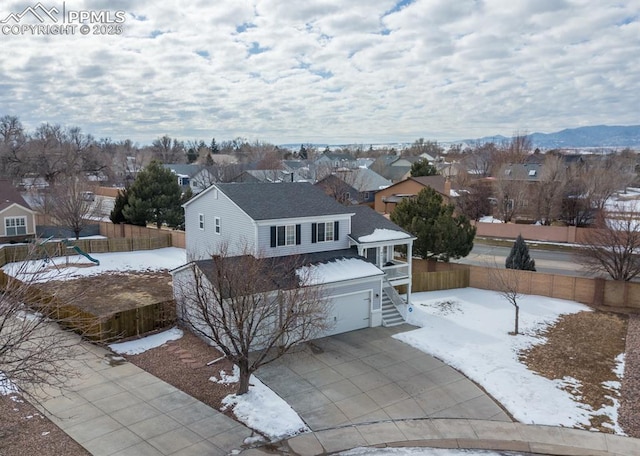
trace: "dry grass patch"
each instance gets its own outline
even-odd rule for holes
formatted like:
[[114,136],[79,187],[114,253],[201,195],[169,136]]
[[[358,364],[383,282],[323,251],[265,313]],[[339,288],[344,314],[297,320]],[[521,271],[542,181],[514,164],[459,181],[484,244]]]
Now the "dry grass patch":
[[[547,339],[544,344],[534,346],[520,354],[520,358],[530,369],[551,380],[571,377],[579,381],[581,386],[576,390],[568,386],[566,390],[577,396],[580,402],[590,405],[595,411],[605,406],[613,406],[612,396],[616,396],[613,391],[604,385],[604,382],[621,381],[614,372],[616,365],[615,358],[624,351],[628,320],[626,316],[595,311],[561,316],[554,325],[543,331],[541,335]],[[610,419],[605,415],[594,416],[591,422],[591,427],[603,432],[612,432]]]
[[76,306],[97,316],[102,316],[173,299],[171,276],[167,271],[148,271],[135,273],[109,273],[63,281],[51,281],[44,285],[39,285],[46,291],[55,290],[55,294],[65,302],[71,303]]

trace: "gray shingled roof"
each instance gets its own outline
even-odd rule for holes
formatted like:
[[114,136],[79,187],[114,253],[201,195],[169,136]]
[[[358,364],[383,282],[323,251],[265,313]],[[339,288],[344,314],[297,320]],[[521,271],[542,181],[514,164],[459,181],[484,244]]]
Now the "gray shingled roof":
[[357,241],[360,237],[370,235],[377,229],[385,229],[403,232],[413,237],[413,235],[400,227],[382,215],[367,206],[362,205],[360,206],[352,206],[351,209],[356,214],[352,217],[351,228],[351,232],[349,236],[353,239]]
[[32,209],[29,205],[12,184],[9,180],[2,179],[0,182],[0,210],[3,210],[15,203],[20,205],[28,209]]
[[261,220],[345,214],[353,213],[351,209],[340,204],[321,190],[308,183],[224,183],[226,184],[215,184],[218,189],[232,200],[254,220]]

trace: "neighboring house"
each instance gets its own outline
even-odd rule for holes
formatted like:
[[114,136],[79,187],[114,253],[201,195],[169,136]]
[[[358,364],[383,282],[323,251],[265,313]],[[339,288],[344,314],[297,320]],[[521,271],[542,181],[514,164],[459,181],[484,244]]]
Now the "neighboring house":
[[526,163],[524,164],[509,164],[504,167],[502,171],[506,179],[533,182],[539,182],[542,165],[538,163]]
[[373,203],[375,199],[375,194],[380,190],[386,188],[393,183],[389,180],[384,178],[370,169],[362,168],[354,169],[338,169],[332,174],[319,181],[316,185],[322,188],[326,194],[332,197],[343,204],[352,204]]
[[[405,286],[408,298],[411,293],[411,264],[413,236],[366,206],[347,207],[338,203],[313,185],[306,183],[259,184],[241,183],[215,184],[185,204],[186,247],[188,264],[173,271],[174,281],[184,284],[185,276],[195,266],[205,275],[215,270],[215,254],[224,246],[229,256],[251,255],[271,264],[275,261],[290,262],[294,258],[313,271],[332,305],[331,316],[336,325],[327,335],[373,326],[402,324],[407,306],[393,286]],[[182,302],[178,292],[175,300]]]
[[214,176],[205,166],[194,164],[162,164],[166,169],[170,169],[176,176],[178,183],[184,191],[188,188],[191,188],[193,194],[198,194],[211,185],[214,181]]
[[313,160],[313,164],[317,167],[342,168],[353,168],[357,167],[357,161],[351,155],[342,153],[325,152]]
[[271,183],[294,182],[306,181],[295,171],[291,171],[279,169],[270,169],[268,170],[246,170],[231,180],[231,182],[242,183]]
[[432,188],[444,196],[445,201],[450,200],[451,185],[450,181],[439,175],[427,176],[411,177],[377,192],[375,196],[375,203],[374,207],[376,212],[388,214],[392,212],[398,203],[399,203],[405,198],[410,198],[414,197],[424,188],[428,187]]
[[0,180],[0,218],[2,219],[3,229],[0,242],[22,241],[26,238],[33,237],[35,233],[35,213],[29,206],[24,199],[10,181],[6,180]]

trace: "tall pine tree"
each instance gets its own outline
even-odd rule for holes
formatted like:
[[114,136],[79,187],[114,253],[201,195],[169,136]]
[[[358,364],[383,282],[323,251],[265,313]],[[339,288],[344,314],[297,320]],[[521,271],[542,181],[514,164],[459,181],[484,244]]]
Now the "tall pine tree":
[[428,187],[420,191],[416,198],[406,198],[396,207],[391,215],[392,221],[416,236],[413,253],[417,256],[427,259],[431,259],[448,262],[451,258],[456,259],[468,255],[472,248],[476,230],[470,223],[468,218],[463,215],[454,215],[454,206],[450,204],[444,204],[442,195],[433,189]]
[[438,174],[437,168],[431,164],[425,159],[417,161],[412,164],[410,173],[412,177],[427,176],[432,176]]
[[528,247],[521,235],[518,235],[505,262],[505,267],[508,269],[524,270],[531,271],[536,271],[535,262],[530,256]]
[[176,176],[172,171],[163,167],[158,161],[152,161],[145,169],[140,172],[131,186],[128,193],[128,202],[122,211],[124,216],[130,223],[139,224],[154,223],[159,229],[164,222],[177,227],[180,223],[180,215],[182,215],[181,198],[182,192]]

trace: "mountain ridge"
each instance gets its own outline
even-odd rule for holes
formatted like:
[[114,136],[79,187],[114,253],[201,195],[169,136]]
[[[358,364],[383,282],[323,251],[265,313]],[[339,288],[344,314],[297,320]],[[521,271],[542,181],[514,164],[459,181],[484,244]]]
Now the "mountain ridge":
[[[560,148],[601,148],[636,147],[640,146],[640,125],[621,126],[617,125],[612,126],[606,125],[589,126],[572,128],[567,128],[556,132],[546,133],[535,132],[527,135],[531,140],[534,147],[547,149]],[[466,143],[483,143],[492,142],[501,143],[512,139],[501,135],[489,136],[476,139],[467,139],[462,141]]]

